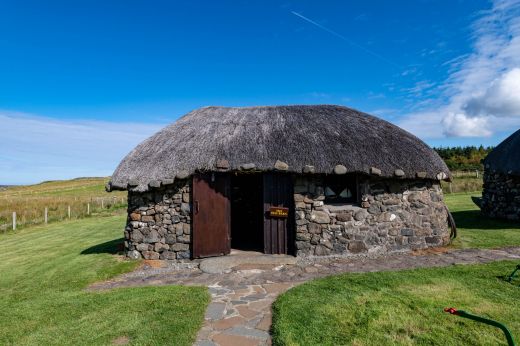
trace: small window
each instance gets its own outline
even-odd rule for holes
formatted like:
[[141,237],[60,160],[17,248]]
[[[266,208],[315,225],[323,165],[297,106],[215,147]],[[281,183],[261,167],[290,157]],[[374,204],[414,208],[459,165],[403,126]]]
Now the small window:
[[325,186],[324,190],[326,203],[352,203],[357,202],[357,191],[356,178],[355,176],[343,175],[339,176],[335,175],[334,176],[326,176],[325,181]]

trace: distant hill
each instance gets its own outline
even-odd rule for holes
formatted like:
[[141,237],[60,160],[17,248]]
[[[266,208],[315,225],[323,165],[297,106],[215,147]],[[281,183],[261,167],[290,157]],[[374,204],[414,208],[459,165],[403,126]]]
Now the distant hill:
[[110,213],[126,209],[126,192],[120,191],[109,193],[105,192],[105,185],[108,181],[109,177],[96,177],[92,178],[79,178],[68,180],[48,181],[32,185],[5,186],[0,187],[0,233],[11,227],[12,212],[17,212],[17,226],[22,227],[44,223],[44,211],[47,207],[49,222],[53,222],[67,219],[69,206],[71,211],[71,218],[79,218],[101,213]]
[[30,185],[24,185],[8,186],[4,185],[0,186],[0,197],[16,196],[37,197],[35,196],[46,197],[60,197],[58,196],[69,197],[98,196],[111,196],[105,192],[105,185],[108,181],[110,177],[82,177],[68,180],[64,180],[46,181],[41,183]]

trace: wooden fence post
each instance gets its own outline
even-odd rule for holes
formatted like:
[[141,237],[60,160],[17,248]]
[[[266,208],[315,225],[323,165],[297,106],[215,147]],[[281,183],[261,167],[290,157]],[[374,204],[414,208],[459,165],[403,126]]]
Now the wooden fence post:
[[452,187],[452,183],[450,181],[449,186],[450,195],[452,193],[453,193]]
[[104,206],[104,200],[102,197],[101,202],[101,207],[103,210]]
[[70,220],[71,216],[71,208],[69,204],[68,209],[68,217]]
[[90,215],[90,203],[87,203],[87,215]]
[[13,212],[12,217],[13,222],[12,223],[12,228],[14,232],[16,229],[16,212]]
[[48,222],[48,207],[45,207],[44,216],[44,223],[47,224]]

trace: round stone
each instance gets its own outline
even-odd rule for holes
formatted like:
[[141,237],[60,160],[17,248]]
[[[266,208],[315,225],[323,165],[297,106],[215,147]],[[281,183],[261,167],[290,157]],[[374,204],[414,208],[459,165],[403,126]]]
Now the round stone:
[[397,169],[394,171],[394,175],[397,177],[404,177],[405,173],[404,171],[400,169]]
[[176,178],[179,179],[185,179],[189,177],[189,172],[185,170],[183,170],[179,171],[176,175]]
[[347,168],[345,166],[341,165],[336,165],[334,168],[334,173],[339,175],[346,174],[347,172]]
[[310,165],[305,165],[303,168],[303,173],[305,173],[310,174],[315,173],[315,167]]
[[277,160],[274,165],[274,168],[277,170],[283,171],[287,171],[289,167],[289,165],[283,161]]
[[255,168],[257,166],[253,163],[245,163],[247,164],[243,164],[239,167],[243,170],[251,170]]

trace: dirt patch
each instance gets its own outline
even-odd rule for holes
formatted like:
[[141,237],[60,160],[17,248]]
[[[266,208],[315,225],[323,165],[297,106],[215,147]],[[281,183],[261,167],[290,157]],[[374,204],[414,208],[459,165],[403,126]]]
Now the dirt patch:
[[123,262],[128,261],[128,259],[122,252],[121,254],[117,254],[113,256],[115,257],[117,262]]
[[115,345],[126,345],[130,342],[130,338],[127,336],[120,336],[112,341],[112,344]]

